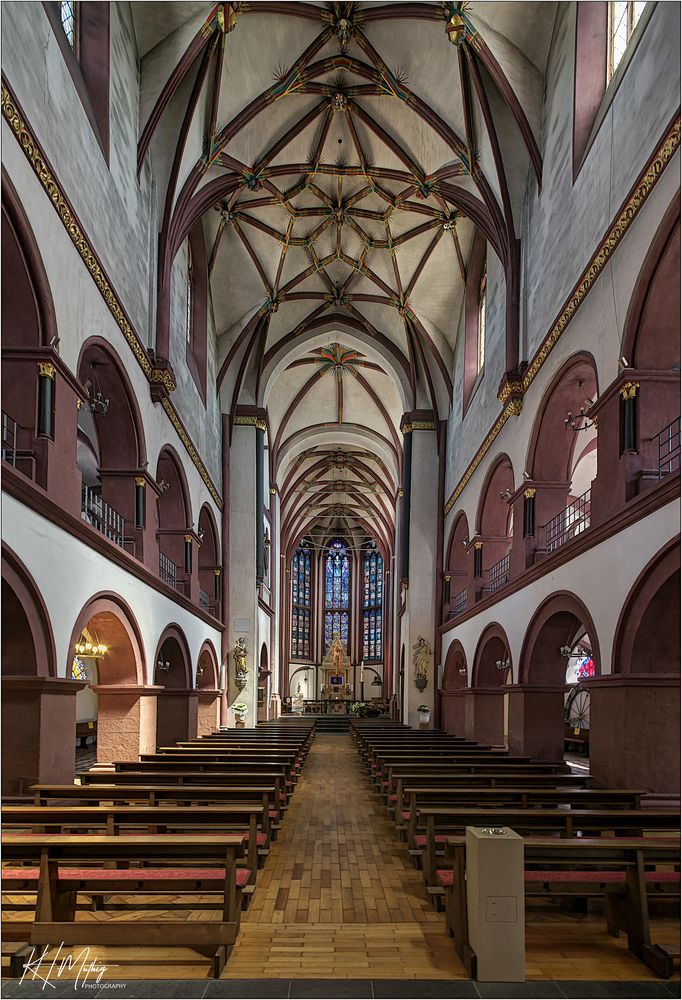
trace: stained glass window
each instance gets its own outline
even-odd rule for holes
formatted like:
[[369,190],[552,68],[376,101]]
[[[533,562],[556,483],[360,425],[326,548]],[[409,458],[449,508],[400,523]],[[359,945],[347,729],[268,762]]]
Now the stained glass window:
[[71,678],[77,680],[86,681],[89,679],[85,664],[81,658],[75,657],[72,662]]
[[363,660],[368,661],[381,661],[383,657],[382,628],[383,594],[383,560],[374,543],[370,543],[364,551],[363,572]]
[[311,549],[301,545],[295,552],[292,562],[292,611],[291,634],[291,657],[309,659],[311,655]]
[[611,79],[625,52],[638,21],[646,4],[642,2],[633,2],[629,0],[629,2],[609,2],[609,44],[607,74],[607,83]]
[[70,46],[76,51],[77,47],[77,2],[60,2],[60,16],[61,24]]
[[329,546],[325,564],[325,652],[337,632],[348,649],[349,635],[349,611],[350,559],[346,542],[342,539],[334,539]]
[[185,317],[186,333],[186,343],[191,346],[192,338],[193,293],[193,267],[191,250],[189,242],[187,244],[187,273],[186,296],[186,313]]
[[477,372],[481,371],[484,365],[485,359],[486,314],[487,290],[487,274],[485,268],[480,283],[479,294],[478,317],[477,342]]

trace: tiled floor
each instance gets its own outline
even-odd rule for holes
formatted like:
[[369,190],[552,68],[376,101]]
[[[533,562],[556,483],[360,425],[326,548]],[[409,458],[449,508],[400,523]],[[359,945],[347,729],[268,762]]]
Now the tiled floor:
[[[105,979],[125,980],[127,996],[245,996],[510,997],[679,997],[679,982],[672,993],[627,948],[626,941],[607,936],[603,915],[567,916],[559,911],[528,915],[526,939],[526,976],[530,981],[519,994],[514,986],[470,983],[444,930],[443,918],[427,900],[420,873],[416,871],[372,789],[349,736],[319,735],[314,743],[279,837],[259,878],[252,904],[243,916],[240,936],[219,983],[207,983],[207,963],[187,949],[97,949],[98,957],[110,967]],[[656,941],[664,945],[678,942],[678,923],[656,921]],[[171,993],[179,975],[193,985]],[[108,919],[102,914],[81,914],[79,919]],[[594,980],[613,980],[606,993]],[[161,984],[139,984],[147,975]],[[4,992],[7,997],[16,995],[14,983]],[[101,997],[117,992],[111,983]],[[637,980],[637,993],[628,984]],[[146,918],[161,917],[151,911]]]
[[461,998],[475,998],[507,1000],[552,1000],[556,998],[573,998],[581,1000],[668,1000],[672,997],[680,997],[680,982],[663,984],[634,981],[548,981],[519,984],[473,983],[469,981],[392,980],[313,980],[260,979],[256,980],[226,980],[209,982],[194,980],[133,980],[107,983],[105,988],[77,988],[67,983],[54,983],[55,988],[43,990],[41,984],[3,982],[2,996],[8,998],[35,998],[47,996],[57,998],[92,998],[108,1000],[113,996],[120,996],[128,1000],[185,999],[266,1000],[277,998],[284,1000],[336,1000],[340,998],[354,998],[372,1000],[457,1000]]

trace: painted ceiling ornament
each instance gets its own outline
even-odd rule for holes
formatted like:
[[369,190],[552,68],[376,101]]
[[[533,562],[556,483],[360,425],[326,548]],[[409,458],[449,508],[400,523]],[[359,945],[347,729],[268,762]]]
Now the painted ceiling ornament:
[[426,180],[422,183],[418,185],[416,192],[416,197],[424,200],[428,198],[433,192],[435,185],[433,181]]
[[248,190],[254,191],[258,191],[262,189],[262,180],[260,176],[251,172],[247,171],[243,175],[243,183]]
[[345,112],[348,106],[348,101],[346,96],[343,92],[339,91],[332,96],[332,107],[335,112]]
[[242,3],[236,3],[220,4],[217,11],[217,21],[218,25],[224,34],[231,33],[236,26],[237,20],[237,15],[242,7]]
[[462,15],[468,8],[467,3],[458,3],[442,2],[443,12],[446,23],[445,31],[451,44],[460,47],[465,41],[469,40],[469,31],[467,23]]
[[335,28],[335,32],[341,51],[345,52],[351,37],[352,31],[352,25],[349,19],[341,16],[336,23]]
[[319,352],[320,364],[321,371],[326,373],[333,371],[338,375],[343,375],[356,369],[360,366],[360,356],[358,352],[344,345],[338,343],[334,343],[322,348]]
[[445,221],[442,227],[444,232],[448,232],[456,230],[457,213],[453,212]]

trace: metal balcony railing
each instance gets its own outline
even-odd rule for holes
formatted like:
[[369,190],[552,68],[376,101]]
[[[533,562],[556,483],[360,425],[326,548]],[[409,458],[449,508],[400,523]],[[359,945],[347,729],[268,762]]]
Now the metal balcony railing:
[[488,572],[488,590],[492,592],[507,583],[509,579],[510,561],[510,555],[508,552],[504,557],[491,567]]
[[2,410],[2,459],[8,462],[15,467],[17,463],[17,446],[19,425],[6,413]]
[[207,591],[200,587],[199,590],[199,602],[202,609],[213,614],[214,610],[214,602]]
[[465,588],[456,595],[452,603],[451,615],[454,616],[464,611],[467,606],[467,589]]
[[589,527],[591,504],[590,499],[591,491],[587,490],[584,494],[576,499],[553,518],[544,526],[545,540],[545,550],[550,553],[556,550]]
[[124,548],[125,538],[125,520],[114,508],[109,505],[93,487],[82,485],[82,503],[81,508],[83,518],[98,531],[121,548]]
[[658,476],[662,478],[680,469],[680,420],[678,416],[674,421],[652,438],[658,449]]
[[160,579],[174,589],[178,589],[177,568],[176,564],[171,560],[161,551],[159,554],[159,571]]

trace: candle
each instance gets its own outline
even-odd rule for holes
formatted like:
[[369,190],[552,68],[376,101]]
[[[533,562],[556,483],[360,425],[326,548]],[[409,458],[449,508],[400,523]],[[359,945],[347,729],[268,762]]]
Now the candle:
[[363,683],[364,679],[364,661],[361,662],[360,671],[360,682]]

